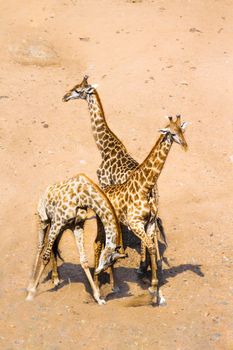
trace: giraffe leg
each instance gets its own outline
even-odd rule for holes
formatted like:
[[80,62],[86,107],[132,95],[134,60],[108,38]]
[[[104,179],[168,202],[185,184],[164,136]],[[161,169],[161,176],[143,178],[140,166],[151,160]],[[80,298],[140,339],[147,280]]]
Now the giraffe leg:
[[147,250],[145,245],[143,241],[141,241],[141,247],[140,258],[141,256],[140,265],[138,269],[137,268],[137,273],[140,275],[144,275],[146,272],[148,267],[147,256]]
[[27,291],[31,290],[31,289],[34,284],[34,282],[36,277],[39,264],[40,255],[43,249],[45,242],[46,234],[46,230],[49,231],[49,225],[45,226],[43,222],[41,220],[39,224],[38,242],[38,246],[36,255],[35,260],[33,266],[32,274],[30,280],[29,284],[27,288]]
[[64,228],[64,224],[55,222],[51,224],[50,231],[48,235],[48,241],[46,249],[45,248],[42,257],[44,261],[50,260],[53,247],[54,244],[59,234]]
[[81,265],[86,275],[92,289],[94,298],[100,306],[101,305],[106,303],[105,300],[101,299],[100,296],[100,292],[98,288],[96,286],[94,282],[91,274],[89,268],[87,259],[85,254],[84,247],[84,234],[83,236],[84,231],[82,227],[78,226],[76,226],[74,230],[74,233],[76,244],[78,248],[80,256],[80,259]]
[[[94,267],[95,269],[97,268],[99,264],[99,260],[102,248],[102,245],[101,241],[98,241],[94,243],[94,255],[95,263]],[[95,274],[94,277],[94,281],[97,289],[99,290],[99,275]]]
[[109,270],[110,280],[110,285],[113,292],[116,293],[120,291],[120,289],[117,284],[116,276],[115,272],[114,267],[115,266],[111,265],[108,270]]
[[119,253],[121,254],[125,254],[124,246],[123,241],[122,231],[120,228],[119,232],[120,230],[119,235],[119,237],[117,237],[117,245],[120,246]]
[[61,283],[60,282],[57,266],[57,257],[56,253],[52,250],[51,255],[52,272],[52,283],[56,286],[57,286]]
[[[60,231],[62,227],[59,225],[52,224],[50,228],[50,230],[48,234],[48,239],[43,251],[43,246],[39,255],[39,257],[37,253],[36,262],[36,264],[34,270],[33,276],[33,280],[30,284],[28,288],[28,295],[26,299],[27,300],[32,300],[34,295],[36,291],[36,289],[42,274],[46,266],[50,260],[52,249],[54,242]],[[39,241],[43,239],[43,243],[44,245],[45,233],[45,229],[43,234],[41,230],[40,232],[39,237]]]
[[[151,263],[152,277],[152,282],[153,280],[153,274],[154,276],[154,280],[156,280],[156,283],[153,287],[153,283],[149,290],[151,293],[156,294],[153,300],[153,303],[159,305],[165,305],[166,301],[162,294],[160,287],[162,278],[162,264],[158,243],[158,229],[156,223],[156,218],[152,218],[151,222],[147,225],[147,229],[146,231],[147,233],[151,238],[153,242],[154,243],[153,248],[150,254]],[[155,275],[156,273],[156,277],[155,279]]]
[[26,298],[27,301],[29,301],[33,300],[34,296],[36,292],[36,289],[39,283],[39,281],[41,277],[48,262],[48,261],[45,263],[40,260],[42,259],[39,259],[37,263],[37,271],[38,271],[33,282],[28,289],[28,294]]
[[[99,264],[99,260],[102,248],[103,248],[104,244],[105,233],[103,225],[101,221],[97,215],[97,223],[98,231],[96,240],[95,245],[95,269],[97,268]],[[113,292],[119,292],[120,288],[117,285],[116,279],[116,275],[114,272],[114,266],[110,266],[108,270],[108,271],[110,278],[110,285]],[[96,287],[100,288],[99,287],[98,275],[94,275],[94,279],[96,286]],[[120,250],[118,251],[124,251],[123,245],[122,245]]]
[[[57,256],[58,244],[57,240],[56,240],[53,245],[51,253],[51,259],[50,259],[52,267],[52,281],[55,286],[59,285],[60,282],[59,279],[57,267]],[[47,232],[46,232],[44,241],[47,246],[48,241],[49,229],[50,229],[48,226]]]
[[158,240],[158,236],[159,230],[157,225],[157,221],[156,217],[152,216],[150,221],[147,225],[146,231],[153,241],[155,245],[156,253],[156,258],[157,270],[158,278],[162,279],[162,261],[159,249]]
[[[98,267],[99,263],[99,261],[102,249],[103,249],[105,234],[104,227],[99,217],[97,216],[96,215],[97,225],[97,236],[94,245],[94,255],[95,263],[94,267],[95,269]],[[99,290],[99,275],[95,274],[94,275],[94,281],[97,289]]]
[[131,222],[130,223],[130,227],[135,234],[144,242],[149,251],[151,263],[151,271],[152,275],[151,280],[151,286],[149,287],[149,291],[152,295],[156,295],[155,296],[152,300],[153,304],[161,304],[164,302],[163,298],[159,289],[159,285],[157,277],[157,267],[156,263],[157,259],[156,248],[154,243],[152,237],[150,237],[152,231],[150,231],[148,235],[146,231],[145,230],[143,221],[139,220],[135,220]]
[[157,262],[157,276],[160,283],[162,282],[163,278],[162,258],[162,257],[160,253],[158,241],[159,234],[159,230],[156,221],[155,225],[154,240],[155,247],[156,249],[157,259],[156,264]]

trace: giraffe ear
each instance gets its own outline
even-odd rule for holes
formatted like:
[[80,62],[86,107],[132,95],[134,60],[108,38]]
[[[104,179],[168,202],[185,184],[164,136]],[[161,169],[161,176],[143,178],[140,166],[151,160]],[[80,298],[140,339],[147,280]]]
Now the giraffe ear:
[[91,84],[89,87],[88,85],[88,89],[87,87],[86,91],[88,94],[92,94],[94,90],[94,88]]
[[184,132],[187,127],[189,123],[188,122],[184,122],[181,124],[181,128],[183,132]]
[[114,262],[119,259],[126,258],[128,257],[128,254],[127,253],[123,254],[122,254],[118,252],[114,252],[111,257],[111,262]]
[[165,128],[157,130],[162,134],[166,134],[166,133],[170,132],[170,129],[168,128]]
[[98,85],[99,84],[91,84],[91,86],[95,89],[97,89]]

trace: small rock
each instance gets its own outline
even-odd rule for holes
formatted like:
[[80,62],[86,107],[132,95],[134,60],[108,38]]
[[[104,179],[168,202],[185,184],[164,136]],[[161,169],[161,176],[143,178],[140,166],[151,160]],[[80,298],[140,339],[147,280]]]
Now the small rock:
[[201,33],[203,32],[198,29],[193,27],[194,28],[190,28],[189,31],[190,32],[195,33],[193,32],[197,32]]
[[214,341],[220,340],[218,339],[222,336],[221,335],[220,333],[215,333],[211,336],[211,340]]
[[181,85],[185,85],[188,86],[189,85],[187,81],[181,81],[180,83]]
[[85,41],[86,42],[90,41],[90,38],[88,37],[79,37],[80,41]]

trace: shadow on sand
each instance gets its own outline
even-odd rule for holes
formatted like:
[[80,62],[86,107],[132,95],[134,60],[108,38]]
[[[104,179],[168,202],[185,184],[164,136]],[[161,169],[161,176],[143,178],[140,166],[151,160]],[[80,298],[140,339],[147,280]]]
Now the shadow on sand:
[[[135,268],[125,267],[119,267],[115,268],[117,284],[121,290],[116,293],[111,292],[106,296],[106,300],[110,300],[128,297],[132,296],[128,283],[134,283],[140,286],[143,291],[147,290],[150,284],[150,271],[147,272],[143,277],[139,277],[137,273]],[[92,291],[89,284],[84,272],[80,264],[67,263],[63,263],[59,268],[59,273],[61,282],[59,286],[49,289],[49,292],[54,292],[58,290],[71,283],[80,283],[84,284],[86,292],[92,295]],[[163,276],[162,285],[166,284],[170,278],[173,278],[182,273],[188,271],[192,272],[200,277],[204,277],[204,274],[201,269],[201,265],[193,264],[182,264],[177,266],[167,268],[163,270]],[[100,286],[102,286],[109,283],[109,275],[106,271],[99,276]],[[50,271],[43,281],[43,283],[51,279],[51,273]],[[94,271],[95,269],[91,269],[92,275]]]
[[[143,291],[147,290],[150,285],[151,275],[151,270],[147,271],[143,276],[137,274],[137,269],[129,267],[117,267],[115,270],[116,281],[120,291],[116,293],[111,292],[106,296],[106,300],[118,299],[132,296],[128,283],[134,283],[140,286]],[[49,289],[49,292],[54,292],[71,283],[80,283],[84,284],[86,292],[92,295],[92,291],[85,274],[80,264],[76,264],[63,262],[63,263],[59,268],[59,274],[61,283],[56,287]],[[180,265],[163,269],[163,273],[160,277],[160,281],[161,285],[166,284],[170,278],[173,278],[182,273],[187,271],[191,271],[200,277],[204,277],[204,274],[201,269],[201,265],[195,264],[182,264]],[[130,247],[140,253],[140,240],[127,229],[124,225],[122,229],[123,234],[124,248]],[[104,272],[99,275],[100,287],[110,282],[108,272]],[[159,249],[162,256],[167,248],[164,244],[159,242]],[[51,272],[49,272],[42,282],[44,283],[51,279]],[[94,272],[94,268],[90,268],[92,276]]]

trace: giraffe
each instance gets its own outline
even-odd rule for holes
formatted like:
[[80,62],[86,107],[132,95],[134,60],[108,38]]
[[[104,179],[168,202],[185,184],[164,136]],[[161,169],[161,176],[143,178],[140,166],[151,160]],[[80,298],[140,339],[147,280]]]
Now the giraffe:
[[[103,238],[97,237],[96,241],[97,247],[95,247],[95,262],[98,262],[98,267],[96,263],[95,277],[102,271],[113,265],[117,259],[126,257],[126,255],[118,252],[119,247],[117,246],[121,233],[115,212],[109,200],[100,188],[84,174],[78,174],[72,178],[48,187],[40,199],[38,207],[39,226],[39,237],[38,250],[35,261],[32,278],[28,288],[27,300],[32,300],[41,276],[51,257],[53,269],[53,277],[55,285],[59,283],[57,271],[56,258],[53,249],[56,239],[68,228],[73,231],[77,247],[79,251],[81,265],[87,277],[92,289],[94,297],[98,304],[104,304],[105,300],[100,298],[100,291],[97,283],[93,281],[89,268],[87,259],[84,248],[84,233],[83,229],[84,223],[87,217],[87,208],[94,210],[104,227],[106,236],[104,237],[105,243],[105,247],[101,253],[100,244],[102,247]],[[50,225],[47,237],[46,232]]]
[[[76,85],[63,96],[63,101],[66,102],[72,99],[84,99],[87,101],[91,119],[91,125],[95,141],[99,150],[100,150],[102,161],[97,171],[99,183],[102,189],[110,185],[120,184],[125,182],[133,170],[139,166],[138,162],[131,157],[123,143],[116,136],[109,127],[106,121],[103,108],[95,84],[92,85],[88,84],[88,76],[84,76],[83,81],[79,84]],[[160,238],[167,247],[167,244],[161,219],[158,216],[158,192],[157,183],[154,184],[148,199],[153,209],[152,208],[153,216],[158,219],[154,221],[154,229],[160,233]],[[143,241],[141,244],[141,259],[140,266],[138,270],[138,274],[142,274],[147,270],[146,251]],[[158,263],[161,268],[161,260],[159,250],[157,247]]]
[[184,132],[187,126],[186,122],[181,123],[181,119],[179,114],[174,121],[172,117],[169,117],[169,123],[167,127],[159,130],[161,135],[147,157],[129,176],[127,180],[123,184],[113,185],[105,188],[105,193],[110,200],[114,208],[119,221],[130,228],[143,242],[148,250],[150,254],[152,275],[151,282],[151,287],[149,287],[149,291],[154,294],[153,303],[164,304],[165,300],[160,291],[156,271],[156,253],[157,255],[156,241],[153,230],[150,229],[154,219],[152,213],[153,208],[148,200],[150,193],[162,170],[170,150],[173,142],[180,144],[183,149],[187,150],[187,143],[184,137]]

